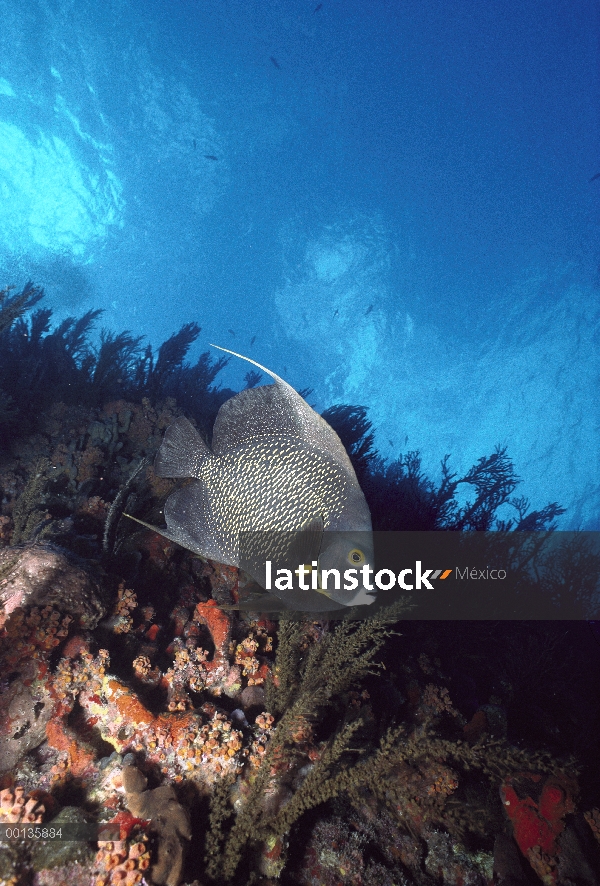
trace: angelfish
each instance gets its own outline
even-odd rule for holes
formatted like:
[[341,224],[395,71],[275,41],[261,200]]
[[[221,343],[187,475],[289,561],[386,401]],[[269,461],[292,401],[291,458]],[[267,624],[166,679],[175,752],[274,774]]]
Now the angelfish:
[[[262,588],[266,587],[265,564],[270,561],[269,573],[275,575],[280,566],[318,565],[319,575],[323,569],[339,569],[341,579],[339,588],[309,581],[309,589],[271,587],[271,591],[290,608],[305,611],[326,611],[347,606],[373,603],[374,598],[363,586],[360,569],[374,560],[370,511],[349,458],[337,434],[288,383],[264,366],[231,350],[212,346],[248,362],[272,378],[274,383],[244,390],[225,402],[217,413],[210,449],[190,422],[182,416],[169,426],[155,459],[155,473],[162,477],[195,479],[170,495],[164,506],[166,529],[150,528],[205,558],[244,569]],[[344,589],[344,572],[352,568],[358,571],[359,580],[352,589]]]

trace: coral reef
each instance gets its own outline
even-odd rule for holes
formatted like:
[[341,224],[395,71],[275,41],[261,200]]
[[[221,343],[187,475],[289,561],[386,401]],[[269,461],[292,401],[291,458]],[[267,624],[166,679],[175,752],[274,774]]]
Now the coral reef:
[[0,590],[1,610],[0,660],[3,675],[11,677],[0,696],[0,772],[10,772],[23,755],[45,741],[55,712],[50,664],[53,653],[75,627],[89,629],[94,628],[104,611],[98,592],[98,583],[89,573],[70,561],[69,557],[47,545],[35,545],[31,547],[3,548],[0,552]]
[[148,838],[140,826],[140,822],[131,816],[120,815],[112,822],[119,827],[119,840],[99,840],[94,864],[92,886],[132,886],[146,883],[144,875],[150,867],[151,857],[148,845]]
[[[542,779],[540,775],[523,773],[518,777],[511,777],[502,785],[501,794],[506,812],[513,826],[515,839],[523,855],[528,858],[532,867],[545,883],[554,884],[556,880],[559,849],[558,840],[565,827],[564,817],[575,810],[574,784],[567,779],[554,777]],[[535,793],[535,799],[531,795]]]
[[[593,639],[574,626],[427,624],[402,622],[405,600],[362,621],[273,621],[234,610],[248,580],[234,568],[204,561],[122,516],[124,512],[154,523],[175,483],[155,477],[151,462],[166,427],[185,410],[206,436],[218,407],[231,393],[211,387],[223,363],[202,355],[193,367],[184,359],[200,328],[190,322],[154,352],[129,333],[102,335],[96,348],[88,335],[99,312],[65,320],[50,332],[50,310],[33,310],[42,293],[29,284],[20,294],[0,296],[0,423],[5,430],[0,451],[0,819],[17,823],[70,823],[92,828],[89,838],[59,846],[32,841],[1,842],[0,882],[23,886],[149,884],[328,886],[486,886],[490,883],[592,884],[600,846],[596,682],[600,661]],[[506,452],[500,448],[457,479],[445,461],[438,485],[422,474],[417,452],[386,466],[378,457],[364,408],[338,405],[325,414],[348,447],[377,526],[382,529],[513,530],[549,529],[560,510],[555,504],[534,512],[513,495],[518,481]],[[599,573],[595,559],[579,549],[577,561],[592,578]],[[510,503],[515,519],[499,521],[497,510]],[[108,840],[100,825],[116,829]]]
[[149,831],[157,835],[157,845],[156,860],[152,867],[150,874],[153,882],[167,886],[178,886],[182,877],[184,854],[184,840],[189,841],[192,836],[189,814],[179,802],[171,785],[163,785],[151,790],[147,789],[147,779],[134,765],[129,764],[123,767],[122,782],[126,797],[125,803],[130,813],[135,817],[149,821]]
[[33,793],[27,794],[21,786],[13,789],[9,788],[0,791],[0,822],[9,824],[20,823],[42,823],[45,808],[39,797]]

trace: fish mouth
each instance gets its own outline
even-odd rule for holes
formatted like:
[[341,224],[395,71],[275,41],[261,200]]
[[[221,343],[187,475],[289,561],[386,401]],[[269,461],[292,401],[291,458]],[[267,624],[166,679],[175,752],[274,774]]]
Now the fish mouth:
[[375,602],[376,598],[375,592],[370,593],[363,588],[359,590],[353,598],[345,602],[345,606],[370,605]]
[[370,605],[376,601],[376,589],[370,591],[363,587],[358,587],[353,597],[346,596],[342,599],[338,590],[333,591],[325,590],[319,587],[316,591],[321,594],[339,606],[350,607],[366,605]]
[[321,580],[319,577],[318,587],[313,590],[340,606],[351,607],[362,605],[371,605],[376,599],[376,589],[370,591],[363,587],[359,587],[352,598],[345,597],[341,599],[339,591],[335,590],[326,589],[321,586]]

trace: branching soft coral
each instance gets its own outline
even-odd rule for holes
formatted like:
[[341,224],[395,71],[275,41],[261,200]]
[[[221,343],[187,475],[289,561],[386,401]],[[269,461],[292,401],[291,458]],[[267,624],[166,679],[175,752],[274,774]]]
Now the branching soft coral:
[[11,327],[15,320],[31,309],[43,296],[43,289],[34,285],[32,281],[28,281],[21,292],[13,296],[9,296],[10,288],[6,288],[0,291],[0,334]]
[[101,406],[110,399],[125,397],[136,402],[147,396],[154,402],[173,396],[199,420],[203,427],[210,428],[220,405],[233,391],[216,391],[212,385],[217,374],[227,362],[225,358],[214,360],[204,352],[192,367],[184,361],[189,348],[199,335],[200,327],[194,322],[185,324],[160,346],[156,358],[150,345],[141,351],[141,339],[128,332],[102,331],[98,348],[91,343],[91,331],[102,310],[89,310],[81,318],[67,317],[51,332],[52,311],[47,308],[35,310],[27,320],[25,314],[43,297],[43,290],[28,282],[21,293],[9,297],[9,289],[0,292],[0,392],[4,392],[0,405],[0,422],[22,435],[35,429],[41,413],[55,402]]

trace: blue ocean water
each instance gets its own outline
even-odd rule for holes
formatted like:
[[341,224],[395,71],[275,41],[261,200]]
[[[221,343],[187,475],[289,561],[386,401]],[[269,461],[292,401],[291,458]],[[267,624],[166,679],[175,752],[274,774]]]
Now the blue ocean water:
[[[104,327],[135,332],[157,345],[188,320],[203,326],[199,348],[215,342],[255,358],[301,389],[310,387],[317,409],[340,402],[367,406],[377,432],[377,446],[387,458],[418,448],[432,477],[446,452],[459,472],[499,444],[506,445],[533,508],[555,499],[568,509],[562,527],[600,528],[600,439],[598,393],[600,364],[600,178],[599,123],[599,12],[596,0],[501,2],[414,0],[214,0],[107,0],[102,4],[77,0],[0,0],[0,285],[32,279],[45,288],[56,319],[102,306]],[[241,387],[247,366],[234,360],[220,376],[221,383]]]

